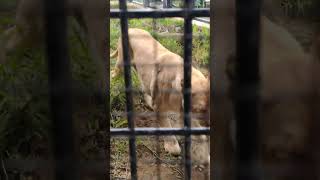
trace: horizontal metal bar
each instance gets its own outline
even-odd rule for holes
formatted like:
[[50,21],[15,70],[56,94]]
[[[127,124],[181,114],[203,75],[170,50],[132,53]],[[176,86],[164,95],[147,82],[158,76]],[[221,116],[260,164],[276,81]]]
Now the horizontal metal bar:
[[[166,115],[169,113],[158,113],[151,111],[153,112],[144,112],[146,111],[141,112],[135,111],[135,117],[139,117],[143,116],[143,117],[147,116],[149,117],[151,116],[156,117],[158,115]],[[123,116],[127,115],[128,112],[121,111],[117,111],[115,112],[111,112],[111,115],[118,116]],[[207,113],[194,113],[190,112],[191,118],[194,117],[203,115],[207,115]],[[178,112],[177,114],[179,114]],[[182,113],[181,114],[182,116]]]
[[119,10],[121,9],[111,9],[110,12],[110,18],[117,18],[121,17],[121,14],[126,14],[128,18],[156,18],[175,17],[185,17],[188,13],[191,18],[196,17],[210,17],[210,9],[208,8],[204,8],[194,9],[189,11],[184,9],[178,8],[174,9],[159,9],[155,10],[149,9],[135,9],[124,11]]
[[189,128],[191,129],[183,128],[135,128],[133,133],[130,129],[126,128],[111,128],[110,131],[110,135],[113,136],[129,136],[136,135],[134,136],[155,135],[200,135],[209,135],[210,131],[210,128],[204,127],[202,128]]
[[[141,93],[143,93],[143,91],[139,89],[131,88],[126,88],[128,89],[122,88],[120,89],[119,87],[118,92],[122,93],[123,92],[131,92],[136,94]],[[173,89],[161,89],[161,91],[159,92],[166,94],[181,94],[181,91],[180,91]],[[203,93],[202,94],[207,93],[204,91],[200,92],[200,91],[194,94],[199,94]],[[193,92],[189,89],[186,89],[186,91],[191,92]]]

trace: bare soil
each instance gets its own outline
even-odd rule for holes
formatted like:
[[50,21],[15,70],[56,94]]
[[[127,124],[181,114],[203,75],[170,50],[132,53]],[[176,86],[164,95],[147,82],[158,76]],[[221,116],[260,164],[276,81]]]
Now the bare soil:
[[[150,137],[139,137],[137,140],[136,152],[137,154],[137,160],[138,178],[142,180],[154,180],[158,179],[169,180],[184,179],[184,165],[182,161],[183,158],[180,156],[172,156],[164,152],[163,143],[162,138]],[[111,155],[113,158],[111,165],[114,168],[111,170],[112,174],[112,179],[130,179],[130,166],[128,152],[128,148],[124,155],[124,159],[121,159],[121,157],[116,157],[117,149],[112,148]],[[136,127],[157,127],[156,117],[148,115],[149,111],[145,111],[146,115],[141,115],[135,119],[135,123]],[[197,179],[202,180],[208,179],[208,169],[197,167],[193,167],[192,174],[193,179]],[[110,146],[114,147],[113,144]]]

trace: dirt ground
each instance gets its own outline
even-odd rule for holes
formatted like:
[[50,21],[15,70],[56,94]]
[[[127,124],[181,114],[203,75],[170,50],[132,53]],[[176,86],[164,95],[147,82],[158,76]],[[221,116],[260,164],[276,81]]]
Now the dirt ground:
[[[156,137],[138,137],[136,145],[137,151],[138,173],[138,178],[142,180],[155,180],[159,178],[165,180],[169,180],[184,179],[184,168],[181,156],[176,157],[168,154],[164,152],[163,143],[161,137],[157,139]],[[112,179],[130,179],[130,166],[128,152],[127,147],[125,151],[124,157],[117,157],[117,149],[111,149],[111,159],[112,157],[111,166],[113,167],[111,171],[112,175],[111,174]],[[147,114],[151,112],[145,111],[146,115],[142,115],[135,119],[135,123],[136,127],[157,127],[156,118]],[[202,180],[208,179],[208,169],[204,169],[203,167],[193,167],[192,175],[193,179],[197,179]],[[128,142],[128,140],[122,138],[120,141],[124,141]],[[119,139],[115,139],[114,143],[119,142]],[[115,144],[112,143],[111,145],[113,148]],[[118,155],[122,154],[120,153]]]

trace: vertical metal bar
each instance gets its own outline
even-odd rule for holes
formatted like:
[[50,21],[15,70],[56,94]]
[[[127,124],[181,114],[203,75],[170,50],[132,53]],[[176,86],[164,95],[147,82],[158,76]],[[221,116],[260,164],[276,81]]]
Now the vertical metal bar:
[[236,1],[236,62],[236,81],[234,85],[236,93],[235,103],[236,127],[236,179],[243,180],[253,180],[258,179],[257,172],[257,156],[258,124],[259,93],[259,82],[260,78],[259,73],[259,58],[260,36],[260,0],[244,0],[240,1]]
[[167,6],[168,8],[172,8],[172,0],[167,0]]
[[[129,48],[128,25],[128,21],[126,13],[127,11],[127,6],[125,1],[121,0],[119,0],[120,9],[122,12],[120,17],[121,25],[122,44],[123,48],[124,68],[125,85],[126,93],[126,98],[127,106],[126,106],[128,122],[128,126],[132,132],[134,132],[133,111],[133,102],[131,88],[132,90],[131,73],[130,61]],[[131,173],[131,179],[133,180],[137,180],[136,157],[136,156],[135,135],[129,137],[129,149],[130,153]]]
[[163,0],[163,8],[171,8],[172,6],[172,4],[171,0]]
[[163,8],[167,8],[167,0],[163,0]]
[[[188,132],[189,131],[191,127],[191,120],[190,116],[191,106],[191,74],[192,52],[192,19],[189,15],[189,13],[192,9],[193,5],[192,4],[192,0],[185,0],[185,8],[186,12],[184,22],[184,86],[183,90],[184,98],[184,125]],[[191,138],[190,134],[186,134],[185,137],[185,178],[186,180],[191,179],[192,166],[191,159]]]
[[65,9],[65,0],[45,0],[45,7],[46,49],[48,64],[49,78],[50,98],[53,127],[54,150],[55,162],[56,179],[63,180],[78,179],[75,169],[76,165],[74,142],[73,134],[74,136],[71,109],[71,102],[70,67],[68,54],[67,37],[66,27],[67,23]]
[[[110,141],[111,143],[110,128],[111,121],[110,95],[111,97],[110,88],[110,58],[109,53],[110,55],[110,49],[108,44],[110,41],[110,11],[108,10],[106,13],[106,22],[107,31],[106,29],[107,38],[105,42],[104,47],[106,50],[105,56],[103,60],[106,60],[107,68],[106,73],[107,71],[106,78],[107,82],[103,82],[106,83],[106,96],[102,96],[107,98],[105,98],[107,102],[104,102],[106,114],[105,113],[106,119],[106,120],[105,124],[102,124],[100,119],[99,123],[100,131],[99,135],[103,136],[101,138],[103,142],[100,142],[100,148],[104,148],[105,154],[107,160],[106,164],[106,168],[107,170],[105,171],[107,179],[110,179],[110,170],[111,158],[110,151],[111,153],[111,148]],[[103,133],[105,127],[107,130],[107,136],[108,137],[104,138]],[[111,9],[110,8],[110,1],[107,1],[107,9]]]
[[144,6],[145,7],[150,7],[150,1],[148,0],[143,0]]

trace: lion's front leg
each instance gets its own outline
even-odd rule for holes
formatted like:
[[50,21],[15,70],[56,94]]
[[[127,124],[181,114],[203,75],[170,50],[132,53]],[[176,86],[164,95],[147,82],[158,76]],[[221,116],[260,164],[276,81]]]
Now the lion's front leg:
[[[179,155],[181,153],[181,149],[180,147],[177,139],[176,136],[166,136],[164,139],[164,147],[165,151],[173,155]],[[161,112],[160,110],[159,115],[159,124],[161,128],[172,128],[172,126],[169,117],[169,113],[167,112]]]

